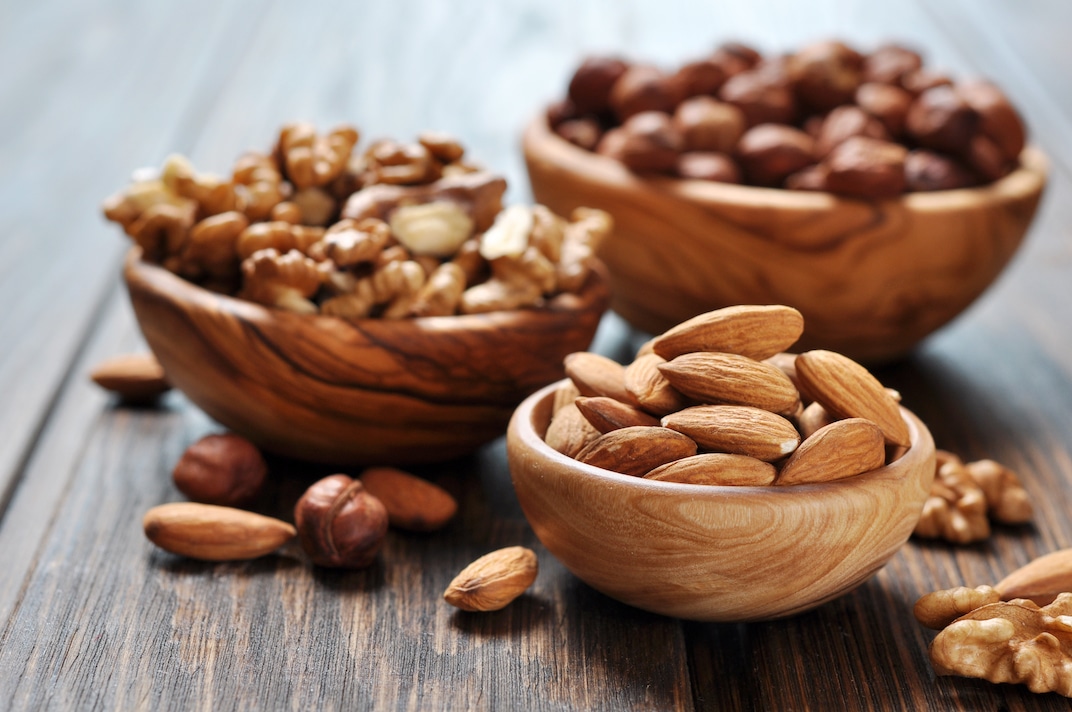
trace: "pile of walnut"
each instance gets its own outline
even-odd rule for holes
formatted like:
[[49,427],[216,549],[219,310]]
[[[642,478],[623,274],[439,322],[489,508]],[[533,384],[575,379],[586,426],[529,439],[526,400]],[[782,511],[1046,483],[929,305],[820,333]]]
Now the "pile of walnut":
[[104,215],[118,223],[142,249],[143,258],[214,291],[305,314],[319,313],[346,318],[397,318],[479,313],[538,305],[554,294],[579,291],[588,276],[595,246],[611,229],[607,214],[579,208],[568,222],[542,206],[502,208],[505,180],[464,162],[464,149],[456,140],[437,134],[422,134],[414,145],[381,139],[357,155],[358,131],[348,126],[320,135],[307,123],[284,125],[272,153],[247,153],[238,159],[228,179],[199,173],[181,156],[170,156],[157,176],[137,176],[131,185],[104,203]]
[[725,44],[708,56],[668,72],[652,65],[608,57],[592,57],[583,62],[570,80],[567,98],[548,109],[548,120],[555,133],[581,147],[616,159],[634,171],[662,173],[688,178],[804,190],[822,190],[860,198],[887,198],[909,191],[945,190],[992,182],[1014,169],[1025,144],[1025,127],[1014,107],[998,87],[984,81],[954,82],[946,75],[924,68],[920,53],[892,44],[864,54],[839,41],[821,41],[788,55],[762,57],[755,49],[736,43]]
[[1027,493],[1016,473],[991,459],[964,463],[954,453],[938,450],[936,454],[936,476],[919,521],[913,533],[920,538],[941,539],[958,544],[966,544],[983,540],[990,536],[990,519],[1005,524],[1021,524],[1030,521],[1033,515],[1033,508]]
[[784,306],[735,306],[703,314],[678,325],[647,343],[627,367],[599,355],[586,352],[571,354],[564,362],[570,382],[559,389],[544,441],[557,451],[596,467],[655,480],[710,485],[787,485],[838,480],[872,471],[900,457],[910,445],[909,429],[899,410],[898,399],[863,367],[845,356],[828,351],[811,351],[795,356],[783,352],[803,334],[803,318],[797,310]]

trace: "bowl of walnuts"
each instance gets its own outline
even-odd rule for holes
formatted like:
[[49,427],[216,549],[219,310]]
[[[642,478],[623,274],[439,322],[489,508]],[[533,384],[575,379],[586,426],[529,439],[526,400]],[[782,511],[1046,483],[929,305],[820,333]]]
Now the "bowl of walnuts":
[[522,142],[534,198],[559,213],[584,204],[613,214],[615,231],[598,251],[611,276],[612,308],[638,329],[655,334],[699,313],[733,304],[776,303],[796,306],[808,319],[802,346],[829,348],[869,362],[897,358],[966,309],[995,280],[1015,254],[1033,218],[1046,182],[1047,162],[1039,150],[1027,145],[1024,121],[1001,90],[987,81],[958,81],[924,66],[920,53],[894,44],[865,53],[838,41],[822,41],[785,55],[765,56],[744,44],[724,44],[710,55],[671,70],[612,57],[588,57],[572,76],[566,98],[551,105],[527,126]]
[[447,136],[428,133],[412,144],[380,139],[358,154],[358,132],[348,125],[323,134],[305,123],[285,125],[271,151],[244,153],[226,178],[198,172],[184,157],[170,156],[160,170],[136,174],[132,183],[106,201],[104,210],[135,242],[124,264],[124,277],[139,326],[171,382],[214,419],[268,451],[312,461],[375,464],[430,462],[463,455],[502,434],[512,411],[525,396],[562,376],[562,356],[589,345],[608,302],[605,271],[593,251],[612,226],[606,213],[577,209],[564,219],[542,206],[502,206],[505,180],[466,162],[462,146]]

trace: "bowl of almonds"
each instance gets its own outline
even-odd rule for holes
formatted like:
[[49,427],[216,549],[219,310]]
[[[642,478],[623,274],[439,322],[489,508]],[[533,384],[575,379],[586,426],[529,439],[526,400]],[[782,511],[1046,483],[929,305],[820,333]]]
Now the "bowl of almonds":
[[105,215],[120,224],[135,243],[126,260],[123,275],[141,331],[171,383],[216,420],[268,451],[308,460],[336,463],[396,464],[436,461],[462,455],[502,434],[516,405],[531,392],[563,376],[562,357],[589,345],[608,302],[605,271],[593,251],[612,226],[607,215],[599,210],[577,210],[562,218],[541,205],[502,206],[505,180],[466,162],[463,148],[451,138],[429,133],[410,144],[381,139],[359,153],[357,130],[347,126],[322,134],[306,123],[285,125],[271,151],[243,154],[226,178],[200,173],[185,159],[171,156],[159,171],[144,172],[104,204]]
[[983,80],[958,81],[925,66],[919,52],[892,44],[865,53],[838,41],[823,41],[784,55],[764,55],[742,44],[726,44],[707,56],[671,69],[610,57],[589,57],[573,73],[566,97],[532,120],[522,140],[534,198],[559,212],[583,205],[605,209],[615,217],[615,232],[599,251],[611,274],[612,308],[637,328],[655,334],[699,313],[734,304],[777,303],[797,307],[808,321],[800,348],[826,348],[870,363],[897,358],[962,312],[997,278],[1016,252],[1032,220],[1046,182],[1047,160],[1026,142],[1025,124],[1002,90]]
[[655,613],[704,621],[762,620],[794,615],[847,593],[875,574],[913,533],[935,474],[935,447],[927,427],[860,363],[827,349],[787,354],[804,329],[799,311],[781,305],[729,307],[697,316],[650,340],[628,366],[586,351],[569,355],[565,362],[568,378],[531,395],[517,409],[508,429],[507,448],[512,480],[524,513],[543,545],[580,579],[615,599]]

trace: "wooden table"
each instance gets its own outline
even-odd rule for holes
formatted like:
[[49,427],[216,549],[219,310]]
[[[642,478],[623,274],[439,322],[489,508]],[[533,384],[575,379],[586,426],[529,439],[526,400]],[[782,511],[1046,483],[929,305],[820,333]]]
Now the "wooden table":
[[[1071,5],[1053,0],[912,2],[708,3],[512,2],[368,2],[336,5],[42,0],[0,6],[0,360],[0,708],[23,709],[879,709],[1067,709],[1067,699],[977,681],[935,677],[925,654],[931,635],[912,620],[910,608],[920,594],[954,585],[990,583],[1038,555],[1072,545],[1072,252],[1069,246],[1072,101],[1069,76]],[[894,38],[926,47],[934,66],[995,78],[1019,104],[1053,166],[1042,212],[1020,256],[985,298],[905,361],[879,373],[931,427],[938,445],[970,459],[992,457],[1020,472],[1038,510],[1033,526],[999,528],[987,542],[967,547],[911,541],[878,575],[851,594],[789,621],[734,625],[696,624],[647,614],[614,602],[577,581],[539,545],[513,498],[501,440],[468,459],[418,471],[445,483],[461,500],[461,516],[434,537],[391,533],[378,563],[366,572],[316,571],[295,550],[250,563],[204,565],[154,550],[141,534],[140,517],[150,506],[179,499],[168,473],[185,446],[218,427],[177,392],[153,410],[121,407],[87,381],[87,371],[102,358],[142,347],[118,273],[126,240],[100,217],[98,204],[140,165],[158,165],[171,150],[188,154],[201,169],[225,170],[241,149],[267,146],[281,122],[297,118],[358,124],[366,135],[411,139],[420,129],[439,128],[462,136],[474,158],[507,174],[512,202],[529,199],[518,146],[519,129],[541,104],[561,93],[572,68],[586,52],[614,50],[670,65],[699,54],[725,38],[742,38],[767,49],[788,49],[827,35],[848,38],[863,48]],[[518,543],[538,551],[542,573],[529,593],[500,613],[459,614],[439,598],[452,576],[480,553]],[[280,512],[324,468],[272,460]],[[594,349],[625,358],[641,337],[608,315]]]

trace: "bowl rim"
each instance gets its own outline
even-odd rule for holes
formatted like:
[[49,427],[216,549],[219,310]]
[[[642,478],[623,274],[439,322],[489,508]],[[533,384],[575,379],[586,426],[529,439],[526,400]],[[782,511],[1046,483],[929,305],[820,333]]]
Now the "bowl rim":
[[[902,406],[898,406],[909,429],[910,445],[896,460],[874,470],[850,477],[826,482],[785,485],[747,486],[694,484],[655,480],[624,474],[583,463],[551,448],[539,433],[534,422],[537,410],[553,399],[554,392],[570,380],[566,378],[546,386],[526,397],[517,407],[511,419],[509,432],[515,434],[524,445],[539,456],[561,465],[582,477],[604,481],[616,486],[629,487],[658,496],[713,496],[719,499],[755,496],[761,494],[768,496],[798,498],[803,494],[828,494],[876,481],[906,479],[905,474],[934,455],[935,446],[928,428],[915,414]],[[511,477],[515,476],[513,458],[509,458]]]
[[603,184],[621,189],[654,190],[697,202],[768,210],[777,208],[805,211],[832,211],[840,208],[878,203],[900,203],[914,212],[943,212],[1018,198],[1042,190],[1048,177],[1049,162],[1042,150],[1032,144],[1025,146],[1019,157],[1019,167],[994,182],[972,187],[935,191],[906,192],[894,198],[875,200],[847,197],[824,191],[802,191],[635,173],[616,160],[576,146],[552,131],[545,112],[541,111],[530,121],[523,134],[522,143],[527,160],[535,157]]

